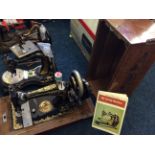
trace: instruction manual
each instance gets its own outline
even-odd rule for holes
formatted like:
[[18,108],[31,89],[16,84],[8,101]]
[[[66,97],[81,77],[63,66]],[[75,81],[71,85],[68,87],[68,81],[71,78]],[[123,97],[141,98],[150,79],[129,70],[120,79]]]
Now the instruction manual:
[[96,104],[95,111],[92,124],[92,127],[105,131],[112,134],[120,134],[121,132],[122,127],[128,102],[128,98],[126,94],[110,93],[112,92],[99,91],[97,96],[97,100]]

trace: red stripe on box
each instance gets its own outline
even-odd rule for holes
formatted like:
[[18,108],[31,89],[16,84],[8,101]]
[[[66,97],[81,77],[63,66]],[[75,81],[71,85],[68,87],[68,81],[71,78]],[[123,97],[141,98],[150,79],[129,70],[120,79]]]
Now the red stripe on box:
[[79,21],[81,24],[92,38],[94,41],[96,37],[92,30],[91,30],[85,22],[81,19],[79,19]]
[[104,102],[108,103],[109,104],[115,105],[123,108],[125,107],[125,101],[114,98],[102,95],[99,95],[98,100]]

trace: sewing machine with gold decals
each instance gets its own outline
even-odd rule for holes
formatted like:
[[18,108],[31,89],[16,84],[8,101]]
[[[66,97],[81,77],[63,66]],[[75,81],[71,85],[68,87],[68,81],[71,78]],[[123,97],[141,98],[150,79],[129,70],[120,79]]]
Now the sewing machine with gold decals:
[[54,83],[39,89],[26,92],[14,90],[15,89],[10,90],[10,94],[12,110],[13,126],[14,129],[19,129],[24,128],[49,120],[53,119],[53,118],[61,116],[67,113],[70,113],[74,108],[83,104],[83,100],[89,98],[89,86],[87,81],[81,78],[81,77],[78,71],[74,70],[71,74],[69,78],[69,81],[57,81]]

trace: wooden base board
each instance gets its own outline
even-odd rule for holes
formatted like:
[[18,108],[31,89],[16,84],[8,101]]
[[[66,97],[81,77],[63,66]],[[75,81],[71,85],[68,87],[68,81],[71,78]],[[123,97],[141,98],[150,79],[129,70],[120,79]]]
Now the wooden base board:
[[[41,123],[30,127],[24,128],[18,130],[14,130],[12,126],[12,122],[11,109],[10,101],[9,97],[3,97],[1,98],[0,99],[0,134],[15,135],[21,135],[26,134],[24,135],[36,134],[50,130],[75,122],[80,120],[88,118],[93,116],[94,108],[94,106],[91,100],[89,99],[86,100],[83,105],[74,109],[73,112],[69,113],[59,117],[55,118],[52,120]],[[4,124],[3,120],[3,116],[6,112],[6,116],[7,120]]]

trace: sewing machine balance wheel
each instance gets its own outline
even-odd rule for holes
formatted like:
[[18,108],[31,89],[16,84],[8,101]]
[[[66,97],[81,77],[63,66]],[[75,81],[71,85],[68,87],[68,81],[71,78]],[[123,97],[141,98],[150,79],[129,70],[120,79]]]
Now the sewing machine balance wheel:
[[77,71],[75,70],[71,73],[70,78],[70,83],[74,90],[78,95],[80,97],[82,97],[84,93],[84,87],[80,73]]

